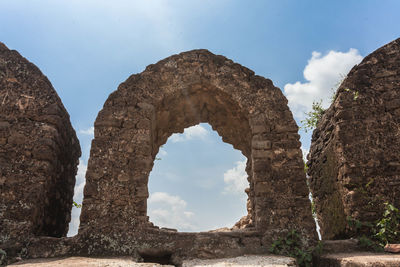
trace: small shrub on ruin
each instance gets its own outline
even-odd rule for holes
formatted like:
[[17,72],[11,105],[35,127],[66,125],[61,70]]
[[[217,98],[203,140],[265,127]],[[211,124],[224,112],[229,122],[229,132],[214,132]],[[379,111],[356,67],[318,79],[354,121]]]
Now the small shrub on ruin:
[[76,208],[81,208],[82,206],[82,204],[78,204],[77,202],[73,201],[73,206]]
[[369,249],[376,251],[383,251],[384,246],[390,243],[396,243],[400,241],[400,210],[390,203],[386,202],[384,204],[384,211],[381,218],[380,218],[373,223],[369,223],[361,222],[350,217],[348,217],[348,223],[349,227],[355,234],[359,241],[360,246]]
[[320,102],[316,102],[314,101],[312,105],[312,109],[310,112],[304,113],[306,114],[306,118],[305,119],[301,121],[302,125],[301,129],[302,128],[307,132],[316,128],[318,122],[322,116],[324,114],[325,110],[322,106],[322,100],[318,101]]
[[296,230],[290,230],[285,237],[281,237],[274,241],[270,247],[269,251],[274,254],[287,256],[295,258],[297,262],[300,267],[312,267],[313,254],[320,254],[322,250],[322,243],[318,243],[317,247],[306,250],[302,249],[301,237]]

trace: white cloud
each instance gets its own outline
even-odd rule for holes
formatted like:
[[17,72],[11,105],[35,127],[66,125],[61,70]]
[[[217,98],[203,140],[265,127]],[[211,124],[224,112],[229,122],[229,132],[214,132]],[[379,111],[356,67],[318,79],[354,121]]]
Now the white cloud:
[[169,138],[172,142],[176,143],[177,142],[182,142],[191,140],[196,139],[200,139],[204,140],[207,137],[208,133],[207,129],[206,129],[202,126],[199,124],[185,129],[183,134],[174,134]]
[[332,95],[332,90],[350,70],[352,67],[360,62],[362,58],[357,49],[352,48],[347,52],[330,51],[324,56],[318,52],[312,52],[312,56],[304,70],[305,84],[298,81],[293,84],[288,83],[284,87],[285,94],[288,99],[290,107],[295,117],[299,119],[304,119],[304,113],[310,111],[313,101],[323,101],[323,107],[326,108],[330,105],[330,98]]
[[76,177],[76,181],[74,191],[74,201],[76,201],[78,203],[82,203],[83,199],[83,189],[86,181],[85,178],[86,173],[87,169],[87,165],[81,160],[79,162],[78,169]]
[[158,203],[163,203],[175,209],[176,208],[185,208],[187,204],[187,203],[178,196],[174,196],[167,194],[169,193],[161,192],[154,192],[149,198],[148,202],[149,204]]
[[302,146],[301,148],[303,157],[303,159],[306,163],[307,161],[307,156],[309,152],[309,149],[307,149]]
[[94,136],[94,127],[90,127],[90,128],[82,130],[79,130],[79,133],[85,135],[89,135]]
[[[76,181],[74,191],[74,196],[73,198],[76,203],[81,204],[83,200],[83,190],[86,182],[85,177],[87,169],[87,165],[81,160],[80,159],[76,177]],[[67,236],[73,236],[77,234],[79,226],[79,218],[81,211],[81,209],[74,207],[72,209],[71,217],[71,221],[69,225],[69,230]]]
[[161,147],[158,153],[159,156],[163,157],[167,156],[168,153],[162,148]]
[[227,170],[224,174],[224,181],[226,185],[223,192],[225,194],[235,194],[237,195],[244,194],[244,190],[248,187],[249,187],[249,184],[247,180],[247,174],[245,170],[246,166],[246,160],[242,161],[240,161],[236,162],[236,166],[231,169]]
[[148,214],[152,222],[157,226],[178,229],[182,231],[196,231],[195,223],[193,221],[194,213],[186,210],[187,203],[182,199],[178,196],[174,196],[164,192],[156,192],[151,194],[150,195],[148,201]]

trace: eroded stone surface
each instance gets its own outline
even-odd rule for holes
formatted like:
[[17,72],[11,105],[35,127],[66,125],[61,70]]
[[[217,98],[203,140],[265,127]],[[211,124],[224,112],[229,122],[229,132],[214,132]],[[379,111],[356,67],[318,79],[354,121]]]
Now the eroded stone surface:
[[356,253],[347,253],[331,254],[323,255],[320,260],[319,266],[330,267],[396,267],[400,266],[400,255],[386,254],[381,253],[361,252]]
[[346,229],[348,216],[364,222],[372,222],[383,215],[383,202],[387,201],[400,208],[400,55],[400,38],[377,50],[368,56],[357,66],[352,69],[339,88],[334,102],[323,116],[313,134],[308,164],[311,180],[310,184],[316,206],[323,239],[333,239],[351,235]]
[[[79,235],[89,239],[87,251],[94,254],[103,252],[122,253],[137,251],[141,254],[168,254],[206,258],[236,256],[245,253],[264,253],[280,232],[290,229],[297,229],[302,236],[305,245],[316,239],[315,226],[311,216],[297,126],[287,105],[287,101],[280,89],[274,86],[270,80],[256,75],[250,70],[222,56],[217,56],[206,50],[194,50],[169,57],[153,65],[148,66],[144,72],[131,76],[110,95],[95,121],[95,137],[92,144],[87,174]],[[148,179],[156,155],[159,149],[173,133],[183,132],[184,128],[206,121],[222,136],[223,141],[231,144],[248,158],[246,169],[250,186],[248,190],[248,215],[235,226],[236,232],[195,234],[191,233],[180,233],[159,229],[150,223],[147,215]]]
[[69,116],[57,94],[48,79],[41,73],[39,69],[15,51],[8,49],[4,44],[0,43],[0,249],[10,246],[18,248],[17,241],[26,242],[31,236],[38,235],[61,237],[67,233],[70,216],[75,178],[80,150],[79,142],[69,120]]
[[[106,267],[104,266],[113,267],[156,267],[160,266],[171,267],[174,265],[164,265],[156,263],[141,263],[135,262],[131,257],[105,258],[72,257],[66,258],[58,258],[40,259],[26,260],[9,265],[11,266],[34,267],[51,267],[55,266],[72,267],[78,266],[83,267]],[[287,257],[271,255],[260,256],[252,255],[245,256],[232,258],[226,258],[211,260],[202,260],[196,259],[184,261],[181,266],[184,267],[213,266],[217,267],[231,266],[242,267],[246,266],[269,267],[282,267],[297,266],[295,259]]]
[[163,265],[155,263],[138,263],[128,257],[110,258],[99,258],[77,257],[70,257],[68,258],[59,258],[39,259],[27,260],[12,264],[9,266],[34,267],[51,267],[55,266],[70,267],[123,267],[157,267],[162,266],[169,267],[173,267],[173,265]]
[[400,253],[400,244],[387,244],[384,248],[385,251],[387,252],[396,253]]
[[183,262],[182,267],[198,267],[203,266],[226,267],[230,266],[243,267],[249,267],[253,266],[266,267],[282,267],[297,266],[296,260],[293,258],[281,256],[271,255],[262,255],[264,256],[256,255],[247,255],[239,257],[231,258],[227,258],[208,260],[198,260],[200,259],[187,260]]
[[[250,70],[222,56],[217,56],[205,50],[196,50],[172,56],[146,68],[144,72],[130,77],[111,94],[97,117],[88,168],[79,234],[72,238],[58,238],[66,233],[73,192],[73,181],[80,152],[75,133],[70,125],[67,114],[52,86],[39,70],[16,53],[2,46],[0,62],[2,114],[0,123],[1,159],[8,166],[2,170],[2,210],[6,224],[5,239],[19,240],[6,234],[21,235],[27,241],[25,245],[9,247],[8,256],[19,255],[30,258],[40,258],[79,255],[130,255],[138,261],[145,259],[156,259],[180,264],[185,257],[206,259],[237,256],[247,254],[264,254],[273,240],[288,230],[296,229],[302,237],[303,245],[308,247],[317,238],[310,210],[297,126],[287,105],[287,101],[279,89],[269,80],[256,75]],[[154,226],[147,217],[148,177],[159,148],[171,135],[201,122],[208,122],[222,136],[223,140],[241,151],[248,159],[246,169],[249,183],[247,208],[248,214],[229,231],[198,233],[180,233]],[[43,235],[54,237],[33,237]]]

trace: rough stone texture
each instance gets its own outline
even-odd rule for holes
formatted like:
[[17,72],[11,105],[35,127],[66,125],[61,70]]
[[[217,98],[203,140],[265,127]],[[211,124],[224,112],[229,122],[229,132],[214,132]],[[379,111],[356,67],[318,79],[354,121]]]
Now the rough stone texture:
[[382,253],[378,253],[366,252],[364,248],[360,246],[358,240],[354,239],[349,239],[347,240],[326,240],[322,241],[322,255],[319,257],[314,259],[314,266],[328,267],[351,266],[357,267],[366,266],[372,267],[387,266],[400,266],[400,255],[394,255]]
[[322,253],[325,254],[349,253],[354,252],[358,252],[365,251],[365,247],[364,249],[359,243],[359,240],[355,239],[346,239],[344,240],[322,240]]
[[365,222],[372,222],[381,216],[383,209],[382,205],[386,200],[400,208],[400,54],[400,38],[377,50],[365,58],[359,65],[354,67],[340,86],[336,95],[336,99],[323,116],[313,134],[308,164],[311,180],[310,184],[316,206],[317,213],[323,239],[335,239],[352,235],[346,231],[346,216]]
[[180,264],[184,258],[213,258],[232,257],[247,254],[262,254],[268,252],[269,247],[265,247],[262,242],[262,238],[258,232],[252,231],[243,231],[208,233],[210,232],[198,233],[179,233],[161,229],[150,228],[148,229],[142,229],[142,232],[127,229],[123,232],[113,232],[105,234],[101,234],[90,232],[86,232],[71,238],[61,238],[42,237],[30,240],[29,244],[26,248],[26,257],[31,258],[64,257],[74,255],[86,256],[86,255],[103,257],[108,256],[129,255],[133,257],[138,261],[149,259],[153,262],[170,262],[174,264]]
[[162,266],[169,267],[173,267],[173,265],[162,265],[154,263],[137,263],[132,259],[128,257],[110,258],[98,258],[76,257],[71,257],[67,258],[61,258],[39,259],[27,260],[12,264],[9,266],[34,267],[51,267],[55,266],[70,267],[123,267],[157,267]]
[[247,255],[239,257],[231,258],[226,258],[210,260],[202,260],[196,259],[183,261],[182,267],[199,267],[203,266],[226,267],[230,266],[243,267],[249,267],[253,266],[266,267],[281,267],[298,266],[295,259],[293,258],[281,256],[271,255],[255,256],[257,255]]
[[0,248],[6,249],[11,246],[18,247],[18,241],[26,241],[32,236],[38,235],[61,237],[66,235],[72,206],[72,200],[80,148],[78,140],[69,120],[69,116],[57,94],[48,79],[41,73],[39,69],[15,51],[8,49],[4,44],[0,43]]
[[[79,236],[91,241],[82,241],[87,245],[86,252],[90,254],[100,254],[104,252],[121,254],[136,251],[140,254],[169,255],[173,257],[190,257],[210,258],[242,255],[246,253],[265,253],[277,235],[290,229],[296,229],[303,235],[304,246],[316,239],[315,227],[311,214],[297,126],[287,105],[287,101],[280,89],[274,86],[270,80],[256,75],[250,70],[222,56],[215,55],[206,50],[195,50],[172,56],[146,68],[144,72],[131,76],[110,95],[95,122],[95,137],[92,144],[87,173]],[[147,217],[148,178],[160,146],[174,133],[182,132],[185,128],[202,122],[208,122],[221,135],[223,140],[241,151],[248,159],[246,169],[250,186],[248,190],[248,216],[235,226],[236,231],[197,234],[193,233],[178,233],[154,227]]]
[[360,252],[356,253],[347,253],[331,254],[323,255],[321,258],[318,266],[329,267],[396,267],[400,266],[400,255],[395,255],[379,253],[364,252]]
[[[139,263],[129,257],[107,258],[70,257],[66,258],[35,259],[20,261],[9,266],[33,267],[51,267],[55,266],[72,267],[78,266],[83,267],[153,267],[165,266],[169,267],[174,265],[165,265],[154,263]],[[315,266],[328,267],[398,267],[400,262],[400,255],[382,254],[362,252],[352,253],[329,254],[322,256],[320,263]],[[181,267],[213,266],[218,267],[233,266],[240,267],[244,266],[249,267],[253,266],[268,267],[276,267],[297,266],[295,259],[283,256],[265,255],[261,256],[251,255],[241,257],[216,259],[212,260],[205,260],[195,259],[183,261]]]
[[387,252],[396,253],[400,253],[400,244],[387,244],[384,248],[385,251]]
[[[154,263],[139,263],[128,257],[108,258],[99,258],[77,257],[70,257],[68,258],[60,258],[40,259],[26,260],[9,265],[11,266],[34,267],[51,267],[55,266],[72,267],[80,266],[81,267],[156,267],[160,266],[171,267],[174,265],[165,265]],[[245,256],[232,258],[226,258],[214,260],[201,260],[197,259],[184,261],[181,267],[210,266],[235,266],[239,267],[244,266],[277,267],[282,267],[297,266],[295,259],[287,257],[281,256],[268,255],[262,256],[249,255]]]

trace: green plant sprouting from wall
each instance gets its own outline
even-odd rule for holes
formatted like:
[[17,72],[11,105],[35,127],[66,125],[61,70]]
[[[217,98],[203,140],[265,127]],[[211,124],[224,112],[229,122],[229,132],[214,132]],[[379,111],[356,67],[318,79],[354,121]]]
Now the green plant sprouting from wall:
[[355,233],[355,237],[357,237],[361,246],[365,248],[370,249],[377,251],[383,251],[384,246],[390,243],[396,243],[400,241],[400,213],[399,209],[389,202],[384,202],[384,210],[381,218],[380,218],[373,223],[367,222],[362,222],[358,220],[348,217],[348,225],[351,231]]
[[308,172],[309,167],[308,166],[306,161],[304,160],[303,159],[304,167],[304,171],[306,175]]
[[348,92],[352,94],[353,94],[353,100],[355,101],[357,100],[359,96],[359,92],[354,90],[348,89],[350,88],[345,88],[344,91]]
[[309,130],[313,131],[311,130],[315,129],[320,118],[321,118],[325,111],[322,106],[322,100],[318,101],[320,102],[313,102],[311,111],[310,111],[306,113],[306,117],[305,119],[301,121],[302,125],[302,127],[307,133]]
[[[322,98],[319,102],[315,101],[313,101],[312,108],[310,112],[305,113],[306,117],[305,119],[301,121],[302,125],[302,127],[305,131],[306,132],[311,131],[315,129],[319,120],[322,116],[325,111],[325,110],[322,106]],[[333,103],[336,99],[337,95],[337,91],[339,87],[345,78],[344,74],[340,74],[341,79],[336,83],[334,87],[331,88],[332,93],[330,98],[330,102]]]
[[[317,125],[319,120],[322,116],[326,110],[322,106],[322,98],[319,102],[317,101],[313,101],[311,111],[305,113],[306,117],[305,119],[301,121],[302,124],[301,128],[303,128],[306,132],[311,131],[315,129]],[[332,92],[332,94],[330,98],[330,102],[331,104],[336,100],[337,96],[337,92],[340,86],[344,80],[345,76],[341,74],[341,79],[337,82],[333,88],[331,88]],[[353,90],[349,88],[345,88],[344,91],[347,92],[351,93],[353,96],[353,100],[356,101],[359,97],[359,93],[357,90]]]
[[392,242],[396,242],[400,240],[400,213],[398,208],[388,202],[384,202],[385,207],[383,215],[381,219],[377,221],[375,229],[375,237],[379,240],[381,245],[385,245]]
[[301,236],[297,232],[296,230],[290,230],[285,237],[281,237],[274,241],[271,246],[269,250],[271,253],[281,255],[287,256],[295,258],[297,262],[300,267],[311,267],[313,259],[313,254],[320,254],[322,250],[322,244],[320,241],[316,247],[306,250],[302,248]]
[[77,202],[73,201],[73,206],[76,208],[81,208],[82,206],[82,204],[78,204]]

